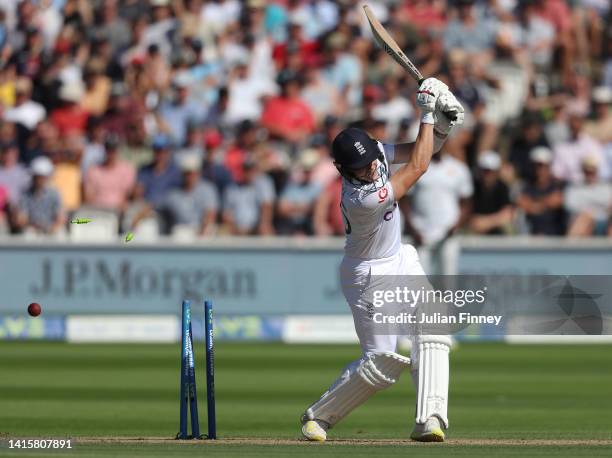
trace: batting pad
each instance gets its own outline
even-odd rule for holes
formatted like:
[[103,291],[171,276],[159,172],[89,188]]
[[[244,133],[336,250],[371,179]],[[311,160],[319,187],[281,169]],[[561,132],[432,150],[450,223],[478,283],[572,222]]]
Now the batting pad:
[[410,359],[393,352],[381,352],[379,353],[370,353],[363,358],[350,364],[339,378],[321,398],[306,410],[304,417],[310,420],[318,419],[324,421],[332,427],[376,392],[392,385],[399,379],[402,371],[410,366]]
[[447,408],[448,400],[449,374],[449,352],[452,342],[448,336],[423,335],[415,338],[415,342],[418,346],[418,353],[416,365],[418,371],[415,378],[417,382],[417,394],[416,423],[424,424],[428,418],[435,415],[443,422],[445,427],[448,428]]

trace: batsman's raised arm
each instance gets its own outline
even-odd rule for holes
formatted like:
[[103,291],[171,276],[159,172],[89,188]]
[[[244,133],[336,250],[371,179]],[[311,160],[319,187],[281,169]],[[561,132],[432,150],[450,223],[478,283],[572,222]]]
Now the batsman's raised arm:
[[440,81],[434,78],[428,78],[421,85],[417,93],[417,105],[421,110],[421,123],[415,144],[401,144],[396,146],[394,162],[406,164],[393,174],[390,180],[393,188],[394,195],[398,197],[405,195],[408,190],[426,171],[434,151],[434,113],[436,109],[437,100],[443,92],[448,91],[448,87]]

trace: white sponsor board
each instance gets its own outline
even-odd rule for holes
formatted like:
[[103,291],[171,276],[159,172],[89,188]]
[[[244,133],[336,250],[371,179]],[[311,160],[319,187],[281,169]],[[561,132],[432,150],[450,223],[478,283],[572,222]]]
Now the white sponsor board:
[[85,316],[68,316],[66,326],[67,342],[175,342],[179,340],[180,335],[179,318],[174,315],[159,315],[155,316],[133,315],[89,315]]
[[354,327],[353,319],[351,315],[311,315],[307,316],[287,316],[283,325],[282,340],[287,343],[356,343],[358,340]]

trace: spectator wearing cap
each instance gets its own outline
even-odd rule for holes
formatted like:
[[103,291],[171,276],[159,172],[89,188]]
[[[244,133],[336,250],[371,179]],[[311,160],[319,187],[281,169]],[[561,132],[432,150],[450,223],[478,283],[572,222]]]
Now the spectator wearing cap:
[[223,198],[223,212],[222,219],[226,228],[231,234],[240,235],[274,235],[273,220],[273,215],[275,196],[274,184],[268,176],[260,173],[257,169],[256,164],[249,158],[243,164],[242,178],[226,188]]
[[310,108],[300,97],[301,83],[298,75],[292,71],[288,70],[280,73],[278,79],[278,83],[281,88],[280,95],[272,98],[267,102],[263,111],[261,120],[262,124],[270,133],[275,138],[294,144],[299,144],[305,141],[308,135],[313,134],[315,127],[315,118]]
[[191,227],[199,235],[209,235],[213,233],[215,228],[219,203],[218,195],[214,185],[201,179],[201,159],[195,156],[183,156],[179,165],[182,172],[182,183],[179,188],[170,190],[166,197],[160,205],[160,209],[168,216],[171,227],[178,225]]
[[612,115],[610,111],[612,108],[612,87],[601,86],[594,88],[592,95],[593,103],[594,119],[585,123],[585,132],[600,143],[606,148],[608,160],[612,161]]
[[180,169],[175,165],[170,148],[170,142],[168,138],[162,135],[155,137],[152,144],[153,154],[153,159],[151,163],[140,168],[137,175],[137,183],[135,188],[134,197],[137,200],[144,198],[144,200],[155,208],[158,208],[164,201],[169,192],[180,187],[182,182],[182,175]]
[[24,128],[31,132],[46,116],[46,111],[42,105],[36,102],[31,99],[32,87],[31,81],[28,78],[22,77],[15,82],[15,91],[16,97],[14,106],[4,112],[4,119]]
[[59,97],[62,103],[60,107],[53,110],[50,117],[51,121],[58,129],[62,136],[70,132],[78,134],[84,134],[86,130],[89,113],[79,105],[84,94],[84,90],[81,84],[73,82],[62,85],[59,91]]
[[84,182],[84,196],[86,204],[101,209],[106,209],[117,212],[123,212],[127,208],[136,180],[136,172],[133,165],[119,157],[119,140],[117,136],[111,134],[105,140],[105,158],[101,164],[91,166],[87,171]]
[[190,78],[187,74],[183,73],[175,77],[172,84],[170,99],[164,101],[160,106],[159,113],[161,117],[168,127],[170,136],[175,144],[180,145],[185,143],[188,126],[192,123],[197,124],[203,121],[206,113],[204,107],[193,100],[189,96],[190,91],[189,87],[191,82]]
[[563,207],[563,184],[552,175],[551,165],[553,158],[553,153],[548,147],[540,146],[530,150],[530,161],[532,170],[529,174],[530,178],[524,184],[517,199],[517,206],[524,212],[530,234],[556,236],[565,234],[566,222],[566,216]]
[[18,162],[19,155],[19,151],[16,143],[12,142],[0,144],[0,186],[4,187],[7,193],[8,202],[16,202],[21,195],[30,185],[30,175],[25,167]]
[[604,181],[610,177],[609,163],[605,162],[603,150],[600,144],[584,131],[584,116],[578,111],[570,112],[569,124],[571,135],[569,141],[556,145],[554,151],[554,157],[552,168],[554,175],[560,179],[572,183],[578,183],[583,180],[582,165],[582,161],[586,156],[591,157],[598,161],[598,172]]
[[608,182],[601,180],[598,170],[600,165],[598,156],[584,156],[581,162],[583,177],[582,182],[570,185],[566,190],[564,198],[565,207],[570,216],[570,222],[568,230],[568,237],[581,237],[595,235],[608,235],[612,208],[612,185]]
[[312,172],[314,168],[320,160],[319,155],[315,152],[307,149],[300,157],[298,162],[300,170],[292,178],[283,191],[279,199],[278,210],[278,230],[280,234],[295,235],[311,235],[314,233],[313,220],[313,213],[316,201],[322,189],[320,184],[312,180]]
[[53,164],[49,158],[41,156],[33,160],[30,167],[32,178],[32,184],[20,197],[13,214],[13,225],[19,232],[32,231],[36,233],[51,234],[57,233],[62,227],[65,221],[61,198],[58,192],[48,184],[50,178],[53,174],[54,170]]
[[512,222],[513,213],[508,186],[500,178],[499,172],[502,164],[501,158],[498,153],[491,151],[485,151],[478,157],[478,173],[474,185],[473,210],[469,222],[469,227],[471,231],[478,234],[495,235],[500,235],[505,233]]

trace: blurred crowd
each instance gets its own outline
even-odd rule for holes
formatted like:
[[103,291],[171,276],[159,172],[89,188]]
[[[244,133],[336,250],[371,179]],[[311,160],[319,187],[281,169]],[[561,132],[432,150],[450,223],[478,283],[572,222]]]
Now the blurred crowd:
[[[414,140],[420,119],[414,104],[415,82],[374,43],[359,1],[311,0],[0,0],[0,232],[62,234],[70,230],[70,219],[101,214],[116,221],[115,230],[180,236],[249,235],[341,235],[345,231],[339,208],[341,181],[328,155],[331,140],[346,125],[360,126],[385,143]],[[612,235],[612,13],[609,0],[370,0],[369,5],[424,75],[441,77],[466,107],[466,124],[455,130],[422,179],[400,202],[405,232],[419,244],[434,245],[455,233],[563,235],[571,236]]]

